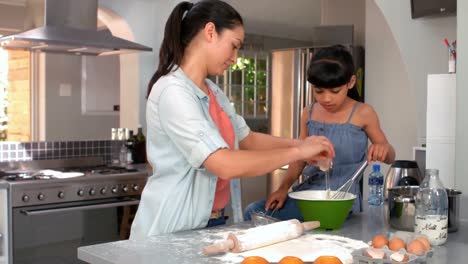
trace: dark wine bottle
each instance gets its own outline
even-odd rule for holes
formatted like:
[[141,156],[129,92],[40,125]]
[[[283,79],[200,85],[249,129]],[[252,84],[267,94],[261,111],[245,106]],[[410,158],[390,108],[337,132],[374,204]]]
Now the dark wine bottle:
[[132,155],[133,161],[133,163],[145,163],[147,162],[146,155],[146,139],[143,133],[143,131],[141,125],[139,125],[137,134],[133,137],[135,138],[132,153],[134,153],[134,155]]

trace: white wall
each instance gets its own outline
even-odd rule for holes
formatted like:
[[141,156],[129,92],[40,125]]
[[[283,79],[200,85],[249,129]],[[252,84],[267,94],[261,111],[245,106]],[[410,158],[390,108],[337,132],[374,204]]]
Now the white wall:
[[[417,128],[417,108],[415,103],[417,95],[410,83],[408,72],[398,45],[386,20],[381,11],[373,0],[366,0],[366,33],[365,46],[366,50],[365,73],[365,97],[366,102],[373,106],[379,117],[381,126],[389,141],[395,148],[397,159],[411,159],[411,154],[412,146],[416,146]],[[384,175],[388,169],[387,165],[382,170]]]
[[230,4],[240,13],[243,18],[247,33],[283,38],[309,41],[313,39],[313,27],[320,25],[321,17],[321,0],[291,0],[287,2],[280,0],[224,0]]
[[11,34],[23,28],[25,10],[23,6],[8,5],[0,3],[0,35],[6,35]]
[[[427,74],[436,73],[445,73],[448,71],[447,60],[448,60],[447,49],[443,41],[445,37],[452,40],[456,38],[456,17],[452,16],[448,17],[436,17],[415,19],[411,19],[410,8],[410,1],[404,1],[366,0],[376,3],[384,16],[397,43],[402,57],[407,70],[410,82],[410,89],[414,89],[415,96],[414,106],[416,107],[417,117],[416,123],[418,142],[422,143],[426,135],[425,131],[426,125],[426,98]],[[397,112],[401,117],[403,112]],[[367,25],[372,24],[368,20]]]
[[[312,41],[307,41],[288,39],[276,37],[272,37],[261,35],[246,34],[244,42],[244,46],[246,50],[249,50],[249,42],[253,42],[255,46],[256,45],[262,47],[263,50],[268,51],[276,49],[280,49],[298,47],[303,47],[313,45]],[[245,30],[249,30],[248,26]]]
[[[462,218],[468,219],[468,209],[466,205],[468,202],[468,164],[466,160],[468,155],[468,137],[466,136],[468,133],[468,104],[465,102],[468,97],[468,90],[466,89],[468,85],[468,52],[464,49],[458,49],[457,54],[457,106],[456,129],[456,152],[455,161],[456,165],[455,178],[455,187],[463,192],[460,209]],[[466,47],[468,40],[468,2],[465,0],[457,0],[457,26],[457,45],[460,47]]]
[[354,45],[361,46],[365,47],[365,0],[322,0],[321,25],[354,25]]
[[122,17],[129,25],[135,38],[133,41],[153,48],[153,52],[143,52],[138,55],[139,59],[139,86],[133,88],[138,91],[140,97],[139,104],[135,106],[135,111],[139,111],[139,123],[146,127],[145,113],[147,85],[158,64],[159,48],[163,38],[163,34],[166,21],[170,13],[180,0],[142,0],[132,1],[131,5],[127,0],[99,0],[99,5],[107,8],[113,11]]
[[[71,140],[110,139],[110,128],[119,126],[119,116],[86,116],[81,114],[81,61],[82,57],[78,56],[57,54],[46,54],[45,57],[45,122],[45,137],[40,140],[54,141]],[[71,85],[71,96],[59,96],[59,88],[61,83],[66,83]]]

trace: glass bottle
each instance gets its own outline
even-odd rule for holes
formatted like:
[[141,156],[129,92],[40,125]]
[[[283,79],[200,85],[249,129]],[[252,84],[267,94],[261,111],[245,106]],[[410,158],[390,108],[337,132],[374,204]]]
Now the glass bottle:
[[436,169],[427,169],[426,174],[420,185],[419,190],[416,196],[415,207],[416,205],[415,226],[415,232],[427,236],[432,246],[433,245],[441,245],[445,243],[447,239],[448,223],[448,199],[446,191],[442,183],[439,178],[439,171]]
[[119,154],[119,165],[122,167],[126,167],[128,164],[128,150],[124,142],[123,144],[122,142]]
[[143,131],[141,125],[140,126],[139,124],[137,133],[135,136],[134,146],[133,151],[134,151],[133,160],[134,163],[145,163],[146,161],[146,139],[143,133]]
[[132,164],[133,162],[133,152],[135,137],[132,130],[129,130],[129,135],[125,143],[125,144],[127,148],[128,153],[127,154],[127,162],[128,164]]
[[122,128],[121,131],[121,135],[119,138],[120,142],[121,140],[121,145],[119,155],[119,164],[121,167],[125,167],[129,164],[128,161],[129,149],[127,148],[127,144],[126,144],[129,137],[129,129],[127,128]]

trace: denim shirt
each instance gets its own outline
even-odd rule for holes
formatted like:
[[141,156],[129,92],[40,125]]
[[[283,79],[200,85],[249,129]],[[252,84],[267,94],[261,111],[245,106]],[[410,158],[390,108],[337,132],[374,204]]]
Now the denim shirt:
[[[147,152],[148,162],[153,166],[153,174],[149,179],[143,191],[140,204],[131,229],[131,239],[141,239],[145,237],[185,230],[205,227],[208,222],[213,204],[217,180],[217,176],[205,169],[203,163],[209,155],[221,148],[228,148],[227,144],[223,139],[209,113],[209,97],[196,86],[179,67],[178,69],[160,78],[154,85],[147,102],[146,112],[147,126]],[[235,148],[239,149],[239,142],[249,134],[250,130],[243,118],[238,115],[223,91],[207,78],[206,83],[216,97],[219,104],[229,117],[235,130]]]

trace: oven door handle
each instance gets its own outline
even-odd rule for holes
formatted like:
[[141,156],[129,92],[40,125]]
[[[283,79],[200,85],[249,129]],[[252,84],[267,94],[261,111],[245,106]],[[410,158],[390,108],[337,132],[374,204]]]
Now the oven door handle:
[[21,214],[22,213],[27,216],[43,215],[48,214],[66,212],[71,211],[86,210],[99,209],[117,207],[135,205],[139,204],[140,200],[138,199],[133,199],[131,200],[101,204],[85,205],[81,205],[77,206],[67,207],[48,209],[26,210],[21,210]]

